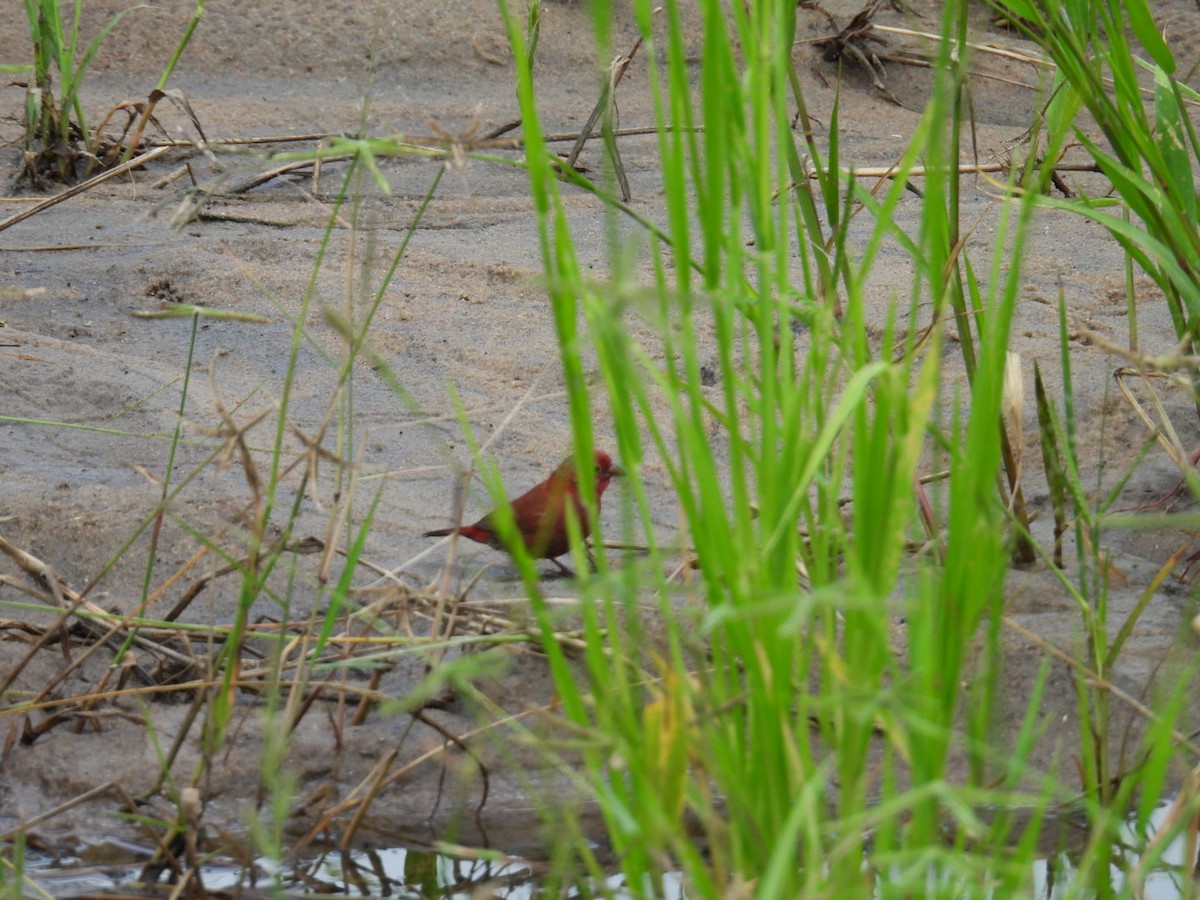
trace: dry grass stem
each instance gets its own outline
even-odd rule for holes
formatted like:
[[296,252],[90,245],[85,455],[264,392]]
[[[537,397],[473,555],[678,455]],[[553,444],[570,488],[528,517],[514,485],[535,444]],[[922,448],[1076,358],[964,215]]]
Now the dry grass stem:
[[0,232],[51,207],[80,194],[84,193],[109,180],[152,162],[170,151],[171,147],[156,147],[126,162],[44,200],[25,210],[0,222]]

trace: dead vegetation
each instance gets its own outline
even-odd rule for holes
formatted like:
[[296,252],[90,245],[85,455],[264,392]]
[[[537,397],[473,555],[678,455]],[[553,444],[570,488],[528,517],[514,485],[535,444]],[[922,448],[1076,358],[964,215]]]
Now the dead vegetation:
[[[476,816],[487,808],[489,766],[474,748],[492,731],[550,713],[550,707],[534,703],[510,713],[495,712],[497,718],[458,734],[433,713],[452,707],[484,710],[468,675],[446,676],[476,652],[522,646],[530,653],[541,642],[530,626],[506,613],[504,604],[481,604],[408,585],[386,573],[375,586],[353,591],[301,621],[259,615],[240,633],[228,627],[198,627],[188,614],[193,603],[223,579],[243,577],[247,558],[195,575],[210,554],[202,547],[149,598],[157,604],[177,595],[170,612],[158,619],[102,608],[62,581],[50,564],[0,538],[0,550],[26,574],[24,580],[0,574],[0,582],[55,611],[52,617],[0,621],[0,643],[24,649],[0,685],[6,761],[18,745],[31,746],[58,729],[102,734],[118,719],[149,729],[161,704],[187,705],[186,723],[163,753],[160,770],[150,786],[108,784],[85,792],[21,827],[25,830],[53,827],[55,818],[82,803],[112,799],[128,813],[173,796],[167,787],[182,778],[194,793],[172,830],[155,835],[158,852],[141,876],[148,884],[167,871],[178,886],[198,877],[197,840],[205,851],[235,847],[204,825],[204,786],[229,749],[217,743],[201,754],[199,771],[180,770],[184,747],[206,744],[202,735],[212,728],[213,706],[226,691],[237,698],[240,719],[271,706],[269,698],[282,695],[287,703],[277,727],[291,733],[307,718],[317,714],[330,730],[330,753],[340,755],[351,730],[373,717],[403,713],[441,739],[433,743],[406,728],[357,786],[345,790],[335,778],[303,785],[306,799],[296,798],[308,821],[292,850],[299,856],[315,841],[355,847],[358,830],[380,793],[434,767],[444,767],[458,755],[471,758],[477,787]],[[403,697],[385,689],[384,680],[401,666],[411,670],[415,660],[423,674]],[[25,690],[23,673],[51,657],[57,658],[56,674],[39,687]],[[323,554],[327,549],[320,540],[308,539],[272,549],[278,557]],[[572,652],[583,647],[579,637],[564,631],[557,640]]]
[[[294,804],[300,826],[289,849],[297,855],[331,840],[343,853],[361,837],[375,805],[386,792],[404,789],[407,778],[436,769],[439,795],[452,773],[474,771],[478,813],[489,799],[490,765],[476,747],[516,722],[541,719],[554,710],[552,700],[491,712],[477,727],[450,729],[437,712],[461,704],[468,693],[473,711],[489,709],[468,678],[455,676],[454,663],[501,647],[505,653],[531,654],[542,638],[505,603],[471,603],[467,590],[428,589],[367,561],[329,534],[319,538],[272,532],[262,515],[261,478],[246,435],[266,411],[236,421],[234,404],[219,409],[220,424],[204,436],[223,442],[222,461],[240,459],[252,498],[237,522],[258,534],[256,549],[248,554],[201,543],[186,562],[163,576],[145,602],[115,597],[108,608],[91,600],[93,583],[77,591],[56,574],[55,562],[3,541],[0,547],[25,575],[0,579],[52,613],[0,621],[0,640],[22,654],[0,688],[5,757],[62,731],[103,733],[118,723],[151,728],[156,703],[187,706],[186,726],[164,749],[164,764],[150,789],[133,793],[115,781],[85,791],[21,827],[47,826],[78,804],[104,800],[131,814],[167,798],[177,816],[169,827],[149,832],[157,849],[141,878],[148,883],[164,874],[189,894],[201,892],[201,851],[220,847],[235,856],[238,839],[206,826],[203,787],[206,777],[225,763],[228,748],[209,748],[195,772],[179,765],[189,744],[199,744],[213,705],[234,697],[241,730],[281,695],[287,702],[278,721],[287,734],[314,720],[331,735],[330,744],[340,756],[355,727],[393,712],[411,724],[376,757],[371,769],[346,788],[332,763],[330,777],[306,785]],[[128,116],[124,129],[90,154],[111,163],[133,144],[147,151],[102,178],[128,173],[171,152],[177,156],[173,170],[158,186],[189,178],[193,186],[180,206],[179,223],[215,214],[207,208],[213,199],[235,196],[290,173],[312,172],[311,194],[321,198],[321,165],[350,158],[331,147],[331,136],[318,134],[211,142],[202,135],[195,142],[145,140],[137,121],[151,121],[144,108],[113,108]],[[328,605],[299,619],[257,614],[240,632],[230,626],[198,625],[200,600],[246,579],[256,580],[268,565],[302,566],[305,557],[320,558],[313,583],[329,584],[342,563],[356,573],[372,569],[381,580],[369,587],[332,594]],[[875,89],[897,106],[901,104],[886,84],[885,65],[906,59],[887,52],[887,33],[872,22],[883,2],[873,0],[843,28],[815,2],[801,5],[826,15],[837,34],[812,41],[829,62],[845,62],[867,72]],[[522,149],[522,138],[479,133],[471,125],[456,134],[433,121],[425,134],[399,134],[390,139],[404,151],[466,165],[471,153]],[[600,115],[614,115],[614,92],[637,49],[614,61],[611,80],[583,131],[547,136],[549,141],[575,142],[568,168],[589,137],[615,138],[647,132],[646,128],[593,130]],[[311,489],[320,462],[353,474],[358,464],[330,454],[324,427],[313,433],[291,432],[302,449],[292,463]],[[248,144],[310,142],[318,147],[316,158],[282,162],[242,153]],[[20,677],[44,659],[59,663],[56,676],[19,693]],[[190,160],[201,155],[210,160],[228,155],[215,178],[199,178]],[[411,690],[395,691],[398,671],[415,660],[421,677],[407,680]],[[571,651],[583,649],[578,635],[564,629],[555,638]],[[169,772],[183,768],[187,787],[172,797]],[[0,224],[0,231],[48,207],[41,206]],[[328,520],[334,524],[348,504],[334,499]],[[154,289],[148,296],[171,303],[172,291]],[[153,605],[169,611],[151,618],[145,612]],[[623,183],[619,154],[610,155]],[[989,171],[1007,172],[1007,161]],[[161,528],[165,504],[153,528]]]
[[816,0],[801,0],[797,7],[822,13],[836,33],[828,36],[799,41],[800,44],[810,44],[822,50],[822,59],[826,62],[846,62],[867,74],[876,90],[897,106],[905,105],[887,87],[884,61],[928,66],[930,61],[928,57],[915,57],[910,54],[881,54],[880,49],[889,45],[889,40],[874,24],[874,17],[884,4],[901,13],[904,7],[895,0],[871,0],[844,26],[839,28],[836,18]]

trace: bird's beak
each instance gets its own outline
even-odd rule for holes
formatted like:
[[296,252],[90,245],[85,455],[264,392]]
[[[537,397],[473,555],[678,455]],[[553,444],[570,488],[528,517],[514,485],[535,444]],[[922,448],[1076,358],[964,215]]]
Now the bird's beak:
[[608,471],[609,477],[620,477],[626,474],[622,469],[614,465]]

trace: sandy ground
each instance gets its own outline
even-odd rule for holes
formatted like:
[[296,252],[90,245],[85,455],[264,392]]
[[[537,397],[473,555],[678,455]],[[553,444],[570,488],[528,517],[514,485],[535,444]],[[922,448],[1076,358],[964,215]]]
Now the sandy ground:
[[[271,441],[293,329],[342,169],[328,165],[316,190],[308,174],[277,179],[245,194],[214,197],[202,218],[177,229],[168,225],[189,178],[154,187],[186,160],[181,152],[128,179],[115,180],[0,233],[0,286],[46,292],[0,303],[0,414],[81,427],[0,422],[0,536],[52,565],[76,590],[99,579],[88,597],[105,608],[132,610],[141,596],[149,539],[144,531],[102,578],[103,569],[156,509],[188,353],[189,321],[131,318],[165,299],[266,316],[268,325],[209,320],[199,331],[184,419],[190,441],[176,461],[176,480],[196,470],[214,446],[218,400],[243,421],[267,413],[250,437],[259,448]],[[367,364],[354,372],[354,426],[369,495],[386,478],[364,556],[384,568],[404,564],[415,585],[437,578],[446,554],[419,535],[452,520],[455,463],[470,459],[450,386],[515,491],[533,484],[569,451],[569,427],[548,303],[537,281],[540,262],[535,220],[520,169],[477,162],[446,174],[370,330],[372,345],[412,398],[409,408]],[[329,0],[316,16],[307,3],[211,4],[170,85],[187,95],[209,139],[348,132],[365,125],[372,133],[489,130],[517,118],[510,57],[493,0],[452,0],[438,6]],[[1107,491],[1148,433],[1111,381],[1118,364],[1085,333],[1127,341],[1121,255],[1102,229],[1072,216],[1043,214],[1035,225],[1013,340],[1028,380],[1025,449],[1029,470],[1039,469],[1031,375],[1037,359],[1054,389],[1060,381],[1056,299],[1062,290],[1076,330],[1071,345],[1087,483]],[[64,724],[27,743],[9,716],[0,780],[0,832],[94,787],[115,781],[133,794],[149,785],[157,756],[143,717],[165,745],[183,728],[190,704],[173,697],[75,728]],[[321,310],[364,306],[351,280],[378,276],[399,243],[441,162],[413,159],[386,163],[390,195],[367,191],[357,213],[366,230],[335,229],[316,287],[289,420],[301,433],[315,434],[327,412],[340,342]],[[437,732],[401,713],[371,716],[363,726],[335,727],[344,711],[331,704],[304,717],[286,759],[304,791],[332,781],[344,793],[393,746],[408,761],[441,741]],[[193,7],[183,0],[132,12],[98,54],[82,95],[93,122],[116,101],[145,98]],[[596,99],[588,4],[547,2],[537,72],[544,128],[555,133],[581,129]],[[931,82],[925,70],[892,64],[886,82],[904,106],[893,106],[860,71],[849,73],[842,97],[842,157],[857,167],[889,164],[915,126]],[[247,475],[238,465],[203,467],[175,500],[159,541],[156,573],[172,573],[196,552],[198,531],[236,558],[242,554]],[[440,766],[430,763],[376,801],[371,827],[395,844],[431,836],[427,821],[478,803],[479,781],[468,776],[439,793]],[[1137,697],[1172,648],[1191,653],[1189,590],[1170,579],[1150,602],[1112,679]],[[488,748],[492,792],[482,817],[491,834],[461,833],[517,851],[535,852],[542,790],[526,791],[522,775],[537,763]],[[237,829],[249,813],[261,764],[257,719],[248,697],[234,749],[205,783],[207,824]],[[1043,638],[1073,653],[1080,647],[1077,609],[1044,569],[1012,575],[1010,613]],[[1184,535],[1114,533],[1110,618],[1119,624]],[[1019,140],[1037,100],[1033,90],[981,77],[975,92],[976,134],[985,158]],[[111,815],[116,801],[107,795],[40,825],[37,831],[59,847],[146,837]],[[481,685],[496,704],[512,713],[552,699],[543,663],[527,650],[514,649],[506,674]],[[459,588],[487,567],[471,598],[490,601],[520,595],[512,567],[492,550],[462,546],[447,583]],[[662,222],[659,166],[653,137],[630,137],[621,145],[637,212]],[[564,196],[584,265],[605,276],[604,211],[596,199],[568,188]],[[977,223],[969,248],[982,272],[1001,211],[986,184],[966,186],[964,220]],[[1118,508],[1160,499],[1179,474],[1155,448],[1126,483]],[[836,70],[811,47],[797,46],[798,68],[816,120],[828,121]],[[1175,343],[1164,305],[1148,279],[1137,281],[1141,343],[1151,355]],[[1010,633],[1005,693],[1018,717],[1043,653]],[[619,94],[622,127],[652,124],[645,52],[631,66]],[[302,507],[295,537],[325,537],[335,496],[328,466]],[[0,157],[0,183],[16,185],[21,90],[0,91],[0,135],[15,145]],[[218,577],[186,612],[191,621],[229,623],[236,607],[237,584]],[[1071,677],[1056,666],[1045,705],[1052,734],[1075,735]],[[907,297],[909,270],[898,248],[890,248],[870,287],[881,315],[892,292]],[[675,528],[676,510],[661,464],[650,455],[641,470],[663,535]],[[1197,45],[1191,2],[1157,4],[1186,67]],[[267,168],[261,160],[190,157],[191,174],[204,183]],[[31,657],[12,690],[35,691],[64,666],[61,646]],[[4,0],[0,47],[17,58],[26,38],[16,0]],[[63,697],[93,687],[108,669],[108,651],[98,653],[58,689]],[[318,555],[298,557],[295,617],[309,613]],[[1195,408],[1169,391],[1164,402],[1187,447],[1197,438]],[[461,700],[429,715],[456,734],[476,725],[473,710]],[[417,659],[390,672],[377,688],[401,697],[424,670]],[[987,58],[978,68],[1028,85],[1039,77],[1032,67]],[[936,31],[930,4],[918,3],[922,17],[883,11],[878,22]],[[1051,514],[1041,477],[1031,470],[1026,489],[1046,535]],[[149,610],[164,615],[190,581],[218,567],[211,555]],[[0,675],[30,653],[12,629],[0,644]],[[616,47],[631,47],[637,34],[626,3],[618,3]],[[170,136],[195,137],[188,120],[164,104],[160,119]],[[123,3],[88,3],[86,35]],[[0,219],[24,209],[33,198],[16,190],[0,200]],[[800,37],[826,33],[825,17],[800,10]],[[1015,35],[991,29],[981,6],[980,39],[1020,46]],[[317,797],[291,823],[302,833],[329,802]],[[186,781],[197,754],[194,735],[185,744],[175,776]],[[618,486],[604,514],[614,538],[622,501]],[[899,213],[905,227],[918,221],[921,200],[910,196]],[[468,516],[487,507],[486,493],[476,483],[468,497]],[[844,24],[858,3],[829,2],[828,9]],[[299,481],[286,477],[278,506],[292,505]],[[701,47],[697,21],[685,17],[687,47]],[[558,580],[547,585],[554,596],[574,597],[575,584]],[[632,319],[634,335],[653,346],[651,325]],[[1061,748],[1048,736],[1038,756],[1049,764]],[[1092,194],[1107,189],[1094,175],[1078,177]],[[26,596],[0,583],[0,599],[16,603]],[[596,427],[602,445],[612,438],[600,409]],[[5,610],[4,616],[44,622],[36,613]],[[952,384],[959,364],[952,346],[946,360]],[[252,613],[275,616],[279,609],[264,601]],[[25,578],[5,557],[0,573]],[[603,165],[591,146],[581,161]]]

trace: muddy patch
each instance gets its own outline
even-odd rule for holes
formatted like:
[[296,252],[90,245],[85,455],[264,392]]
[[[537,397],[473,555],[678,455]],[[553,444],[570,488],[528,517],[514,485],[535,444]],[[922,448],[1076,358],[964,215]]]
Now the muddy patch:
[[[350,822],[364,840],[416,845],[437,835],[539,858],[547,809],[583,808],[564,756],[547,757],[528,739],[558,728],[547,664],[529,639],[479,650],[469,636],[530,629],[522,586],[508,560],[486,547],[434,545],[421,534],[455,521],[456,466],[470,459],[456,403],[517,491],[536,483],[569,449],[569,422],[549,305],[537,279],[541,261],[535,214],[520,169],[477,162],[445,172],[370,325],[372,353],[352,370],[353,420],[338,419],[343,339],[336,324],[363,316],[444,162],[419,159],[385,161],[386,195],[365,179],[328,232],[345,164],[281,177],[235,195],[219,189],[267,166],[261,158],[179,152],[0,232],[0,287],[45,292],[2,302],[0,319],[0,537],[34,561],[1,557],[4,764],[0,772],[0,832],[24,827],[52,850],[78,854],[82,845],[153,847],[152,835],[119,811],[175,820],[170,796],[202,766],[208,706],[221,691],[233,708],[225,741],[200,780],[205,831],[216,841],[273,815],[268,798],[289,778],[297,801],[282,814],[291,841],[340,839]],[[318,23],[306,5],[279,0],[256,11],[210,8],[174,77],[212,139],[370,131],[378,133],[487,132],[517,119],[509,55],[494,2],[445,3],[435,18],[391,4],[325,3]],[[1052,395],[1061,396],[1056,302],[1061,291],[1073,320],[1072,361],[1082,460],[1099,493],[1114,485],[1150,433],[1111,379],[1120,363],[1095,336],[1119,343],[1128,332],[1120,251],[1101,229],[1079,218],[1045,212],[1036,225],[1013,340],[1028,380],[1037,359]],[[848,71],[841,101],[843,161],[856,167],[890,165],[916,124],[931,84],[925,70],[886,58],[907,43],[894,35],[873,72]],[[1078,608],[1056,581],[1038,569],[1011,575],[1011,617],[1045,643],[1010,632],[1005,639],[1006,728],[1014,728],[1048,646],[1079,655]],[[545,130],[569,133],[581,128],[597,99],[587,4],[547,3],[536,73]],[[94,118],[124,96],[145,96],[157,75],[159,35],[177,33],[193,4],[172,0],[129,16],[97,57],[83,97]],[[1193,648],[1191,586],[1168,579],[1143,612],[1112,680],[1133,698],[1154,695],[1153,681]],[[1028,125],[1039,75],[1031,65],[988,59],[976,87],[978,152],[1002,154]],[[1172,553],[1185,565],[1190,538],[1182,533],[1114,532],[1109,620],[1119,624]],[[635,212],[663,221],[656,139],[648,135],[620,139]],[[604,210],[597,198],[566,188],[565,203],[583,262],[602,278],[608,266]],[[837,69],[824,44],[798,45],[797,67],[816,121],[829,121]],[[1153,448],[1124,486],[1118,506],[1133,510],[1168,495],[1180,470]],[[646,54],[637,56],[619,90],[622,126],[652,125]],[[243,617],[255,630],[234,685],[210,677],[222,631]],[[1137,325],[1148,353],[1164,352],[1176,343],[1165,305],[1142,283]],[[677,510],[661,461],[650,455],[641,471],[662,541],[676,528]],[[1000,213],[987,183],[964,184],[964,216],[978,221],[970,246],[985,253]],[[344,521],[359,521],[375,503],[350,595],[330,600],[349,546]],[[1060,666],[1048,684],[1046,717],[1076,735],[1073,678]],[[871,274],[880,315],[911,277],[899,253]],[[569,631],[581,592],[543,563],[544,586]],[[245,562],[264,548],[280,553],[256,601],[244,608]],[[1186,447],[1200,439],[1194,405],[1168,387],[1165,406]],[[1043,543],[1054,544],[1046,487],[1032,472],[1027,490]],[[143,319],[166,302],[257,318]],[[170,226],[193,181],[216,190],[196,220]],[[294,511],[292,527],[251,536],[256,514],[266,502]],[[12,87],[0,93],[3,138],[14,141],[22,96]],[[271,659],[292,659],[282,708],[269,707]],[[936,6],[916,3],[916,19],[884,10],[879,21],[935,30]],[[801,8],[799,38],[828,35],[828,18]],[[405,651],[374,658],[369,644],[378,635],[409,640]],[[1050,771],[1070,762],[1049,738],[1035,760]],[[24,47],[23,24],[0,21],[0,47]],[[1035,410],[1028,400],[1023,453],[1038,460]],[[162,109],[167,135],[194,138],[185,116]],[[613,538],[624,520],[619,484],[604,516]],[[15,185],[20,164],[14,149],[0,157],[0,181]],[[433,692],[413,694],[440,665],[458,673]],[[468,521],[490,504],[477,482],[465,498]],[[613,43],[631,47],[637,32],[623,9]],[[976,25],[988,40],[1022,43],[981,16]],[[317,665],[299,660],[318,633],[330,643]],[[16,189],[0,203],[0,217],[35,200]],[[87,4],[89,34],[118,5]],[[118,617],[137,613],[163,624],[134,633]],[[275,441],[289,367],[296,372],[280,440]],[[1181,58],[1195,55],[1195,30],[1175,33]],[[280,469],[278,495],[262,496],[263,472]],[[916,225],[921,200],[902,204],[900,226]],[[685,44],[701,47],[699,23],[685,16]],[[629,328],[653,346],[651,324],[632,317]],[[354,465],[354,497],[346,473],[314,447]],[[858,4],[828,3],[841,27]],[[948,381],[962,385],[961,363],[951,349]],[[1167,18],[1188,15],[1188,3],[1160,4]],[[64,608],[92,610],[90,621],[63,618]],[[602,168],[598,147],[588,147],[581,162]],[[613,443],[600,409],[597,441]]]

